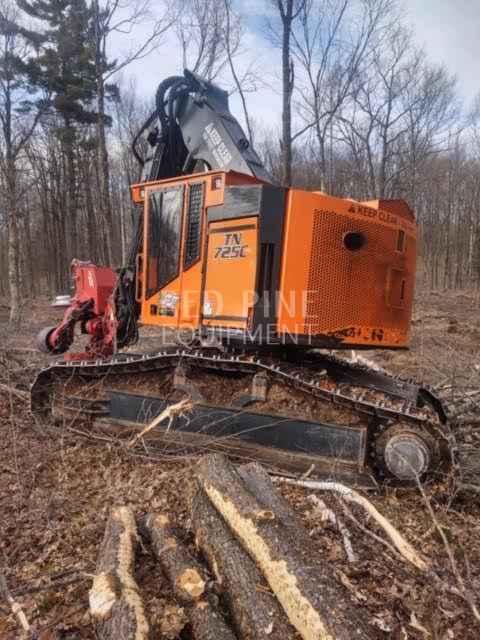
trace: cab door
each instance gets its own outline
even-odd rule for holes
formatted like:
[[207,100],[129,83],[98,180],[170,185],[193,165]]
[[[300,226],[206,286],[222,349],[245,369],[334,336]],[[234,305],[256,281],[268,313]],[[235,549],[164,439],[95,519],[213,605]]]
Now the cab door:
[[181,283],[182,278],[180,261],[184,202],[184,184],[147,189],[146,222],[144,234],[144,244],[146,257],[144,268],[145,295],[142,307],[142,321],[147,324],[153,324],[174,327],[179,326]]

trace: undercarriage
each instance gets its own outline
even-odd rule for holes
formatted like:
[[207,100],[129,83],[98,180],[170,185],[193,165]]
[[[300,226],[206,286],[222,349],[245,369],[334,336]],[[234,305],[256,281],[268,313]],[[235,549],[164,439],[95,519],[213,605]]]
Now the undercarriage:
[[145,354],[119,354],[107,360],[58,362],[40,372],[32,388],[32,409],[37,412],[52,412],[56,418],[80,418],[96,429],[121,428],[124,435],[137,433],[170,406],[186,398],[190,401],[187,409],[154,427],[154,444],[161,452],[173,455],[219,450],[237,458],[260,460],[278,472],[308,472],[313,475],[335,477],[361,486],[374,486],[380,483],[409,483],[428,478],[441,478],[452,472],[455,445],[442,404],[430,390],[371,367],[324,352],[311,351],[289,357],[286,353],[239,354],[211,348],[184,349],[169,347],[157,352]]

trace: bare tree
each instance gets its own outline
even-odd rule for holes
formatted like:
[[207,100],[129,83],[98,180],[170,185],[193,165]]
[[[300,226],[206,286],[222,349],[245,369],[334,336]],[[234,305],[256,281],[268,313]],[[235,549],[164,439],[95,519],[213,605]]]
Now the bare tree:
[[403,139],[403,145],[398,166],[397,176],[402,175],[411,205],[416,208],[416,197],[419,177],[419,169],[428,157],[450,147],[449,138],[454,134],[457,138],[463,127],[456,96],[456,81],[454,77],[450,76],[443,66],[431,66],[424,63],[421,70],[417,83],[409,87],[402,97],[406,109],[405,120],[407,132]]
[[10,322],[19,323],[21,315],[20,303],[22,283],[20,257],[20,245],[18,228],[20,191],[19,186],[19,176],[25,148],[32,136],[42,112],[42,101],[33,102],[31,94],[33,90],[31,81],[35,36],[20,25],[18,21],[19,16],[15,5],[8,0],[3,0],[0,4],[0,123],[2,137],[0,147],[0,168],[3,185],[4,205],[7,211],[8,231],[8,276],[10,296]]
[[273,43],[281,47],[282,55],[282,135],[281,144],[282,166],[282,181],[285,186],[290,186],[292,179],[292,99],[295,82],[294,64],[291,51],[292,34],[295,22],[304,9],[308,0],[269,0],[278,13],[280,23],[279,27],[271,21],[267,24]]
[[[454,83],[443,68],[435,68],[426,63],[424,52],[414,46],[410,32],[399,26],[392,32],[384,47],[379,47],[375,50],[372,64],[357,75],[354,81],[353,105],[338,115],[343,134],[343,138],[349,145],[357,162],[362,154],[368,175],[368,191],[371,196],[386,197],[396,191],[396,186],[407,168],[403,161],[409,138],[415,144],[416,164],[434,149],[439,150],[445,142],[445,133],[451,121],[451,109]],[[435,87],[432,93],[432,81]]]
[[[393,10],[393,0],[361,0],[357,2],[350,0],[307,0],[303,7],[292,34],[293,41],[292,52],[305,76],[304,86],[298,86],[299,104],[305,125],[292,135],[292,142],[310,129],[314,131],[318,144],[322,191],[327,188],[327,144],[330,140],[330,151],[333,147],[333,128],[336,116],[350,97],[353,83],[361,68],[367,66],[371,58],[369,47],[378,43],[378,39]],[[332,189],[332,178],[330,174],[328,189]]]
[[[110,82],[113,76],[133,62],[146,57],[159,47],[165,35],[175,21],[177,13],[158,0],[134,0],[92,0],[93,16],[93,32],[95,55],[97,111],[98,115],[96,128],[100,203],[108,263],[112,263],[112,250],[111,241],[113,224],[110,191],[109,159],[106,138],[106,96],[115,92],[115,87]],[[108,60],[108,49],[112,36],[119,33],[128,36],[135,28],[145,24],[149,25],[148,33],[138,42],[126,50],[123,55],[110,64]]]
[[218,77],[227,66],[229,60],[234,58],[239,48],[241,35],[240,21],[238,15],[231,10],[230,2],[214,0],[184,0],[183,10],[176,27],[176,34],[181,46],[183,67],[197,73],[208,80],[213,80]]
[[238,93],[240,97],[249,140],[251,144],[253,141],[253,130],[251,121],[247,106],[246,93],[249,90],[256,90],[258,78],[249,67],[243,75],[240,74],[235,63],[234,57],[238,50],[243,28],[240,17],[232,10],[232,0],[224,0],[225,12],[225,32],[224,36],[226,53],[231,75],[235,85],[235,89]]
[[224,85],[230,94],[238,93],[241,103],[249,140],[252,141],[253,130],[247,106],[246,94],[255,91],[261,83],[252,63],[245,65],[245,51],[241,44],[245,33],[244,21],[241,14],[234,9],[232,0],[184,0],[183,11],[176,27],[176,34],[181,46],[183,67],[196,73],[210,81],[214,80]]
[[115,143],[115,152],[111,154],[112,180],[111,188],[113,201],[119,214],[122,256],[122,264],[126,264],[127,250],[129,243],[129,239],[134,228],[137,212],[136,205],[131,201],[130,186],[139,181],[140,173],[140,167],[132,152],[132,143],[141,127],[151,113],[151,106],[139,98],[135,81],[131,80],[127,83],[122,80],[120,84],[120,93],[122,98],[115,106],[115,127],[114,131]]

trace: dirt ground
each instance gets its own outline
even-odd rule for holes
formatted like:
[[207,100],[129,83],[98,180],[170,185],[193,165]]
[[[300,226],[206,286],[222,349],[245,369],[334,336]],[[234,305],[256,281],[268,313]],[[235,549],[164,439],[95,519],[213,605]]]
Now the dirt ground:
[[[88,608],[88,592],[108,514],[112,505],[129,504],[138,515],[151,510],[168,511],[183,532],[184,540],[193,550],[193,537],[189,527],[187,488],[191,481],[193,460],[155,462],[129,454],[122,447],[88,441],[69,432],[51,431],[29,414],[26,400],[0,389],[0,561],[11,593],[16,597],[41,638],[94,639]],[[372,502],[432,564],[433,573],[423,573],[403,562],[370,534],[386,539],[384,533],[358,509],[347,520],[358,561],[348,564],[338,531],[321,525],[307,490],[285,487],[281,490],[302,519],[317,547],[319,556],[335,567],[335,575],[357,605],[386,638],[474,639],[480,637],[480,564],[480,504],[476,493],[464,493],[452,500],[446,485],[438,484],[426,488],[423,496],[417,489],[390,489],[371,496]],[[397,373],[434,386],[446,401],[458,404],[464,396],[471,399],[466,416],[474,421],[477,412],[475,392],[480,389],[480,293],[449,293],[431,292],[417,295],[412,346],[410,352],[368,352],[361,355]],[[49,360],[35,350],[35,335],[40,328],[58,320],[59,314],[42,299],[26,305],[28,321],[14,331],[7,326],[8,308],[0,299],[0,384],[27,389],[37,370]],[[147,550],[143,548],[137,575],[154,628],[156,638],[180,638],[185,616]],[[5,603],[0,601],[0,640],[20,638],[19,626]],[[342,506],[329,495],[317,493],[339,514]],[[155,344],[154,332],[147,330],[142,348]]]

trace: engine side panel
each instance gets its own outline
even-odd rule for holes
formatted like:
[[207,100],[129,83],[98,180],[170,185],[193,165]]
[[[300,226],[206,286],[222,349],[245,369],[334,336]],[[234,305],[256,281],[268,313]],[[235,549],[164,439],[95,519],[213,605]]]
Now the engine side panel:
[[323,194],[290,190],[288,204],[281,284],[278,329],[279,333],[310,342],[334,346],[348,345],[377,348],[388,347],[400,348],[408,345],[414,289],[416,253],[416,224],[401,212],[395,213],[352,201],[330,197]]

